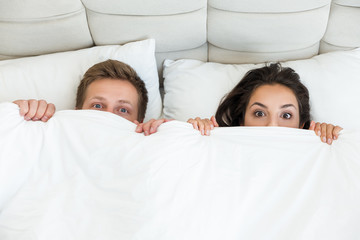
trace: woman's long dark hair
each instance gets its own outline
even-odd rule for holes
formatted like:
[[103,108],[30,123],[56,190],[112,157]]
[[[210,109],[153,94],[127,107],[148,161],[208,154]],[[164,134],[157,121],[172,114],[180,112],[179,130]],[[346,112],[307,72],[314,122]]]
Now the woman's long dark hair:
[[240,82],[223,98],[218,108],[215,116],[216,120],[220,126],[240,126],[244,124],[245,112],[251,96],[255,89],[263,85],[269,85],[280,84],[287,87],[293,91],[296,97],[299,106],[300,122],[299,128],[303,126],[304,129],[308,129],[310,124],[310,113],[309,94],[308,90],[300,81],[300,77],[293,69],[286,67],[283,68],[280,63],[274,63],[267,66],[251,70],[247,72]]

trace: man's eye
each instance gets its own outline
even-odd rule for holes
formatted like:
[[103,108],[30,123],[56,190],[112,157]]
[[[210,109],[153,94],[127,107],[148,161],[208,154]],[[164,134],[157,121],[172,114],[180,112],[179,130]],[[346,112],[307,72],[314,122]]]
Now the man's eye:
[[100,109],[102,108],[102,105],[100,104],[95,104],[94,103],[93,108]]
[[123,108],[122,107],[119,111],[122,113],[127,113],[129,111],[127,109]]
[[282,117],[285,119],[289,119],[293,116],[289,113],[284,113]]
[[256,117],[261,117],[265,116],[264,112],[260,111],[257,111],[254,113]]

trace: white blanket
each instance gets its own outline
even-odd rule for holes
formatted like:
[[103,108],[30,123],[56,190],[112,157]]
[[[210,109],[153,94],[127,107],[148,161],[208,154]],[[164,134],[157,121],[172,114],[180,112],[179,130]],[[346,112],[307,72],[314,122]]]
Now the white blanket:
[[210,136],[201,136],[190,124],[174,121],[161,125],[157,133],[146,137],[135,132],[134,124],[113,114],[96,111],[59,111],[48,123],[24,121],[19,115],[17,105],[4,103],[0,105],[0,240],[75,240],[112,239],[173,240],[181,239],[192,240],[272,239],[281,240],[307,239],[347,240],[360,239],[360,133],[342,131],[338,140],[330,146],[321,142],[312,131],[277,127],[257,128],[236,127],[215,129]]

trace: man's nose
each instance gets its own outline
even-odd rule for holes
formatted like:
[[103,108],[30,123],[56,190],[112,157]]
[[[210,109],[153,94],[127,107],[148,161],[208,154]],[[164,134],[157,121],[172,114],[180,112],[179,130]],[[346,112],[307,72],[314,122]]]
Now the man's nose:
[[106,107],[105,111],[107,112],[114,113],[114,108],[107,106],[109,107]]

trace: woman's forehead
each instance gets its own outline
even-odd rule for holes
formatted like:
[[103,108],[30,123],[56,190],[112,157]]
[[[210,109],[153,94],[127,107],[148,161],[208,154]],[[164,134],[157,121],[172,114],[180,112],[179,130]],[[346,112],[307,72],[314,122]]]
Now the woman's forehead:
[[251,104],[251,102],[265,102],[282,103],[287,104],[292,103],[297,105],[297,99],[293,91],[289,88],[283,85],[279,84],[270,85],[266,84],[268,85],[263,85],[256,88],[253,92],[249,100],[249,104]]

